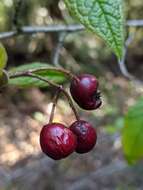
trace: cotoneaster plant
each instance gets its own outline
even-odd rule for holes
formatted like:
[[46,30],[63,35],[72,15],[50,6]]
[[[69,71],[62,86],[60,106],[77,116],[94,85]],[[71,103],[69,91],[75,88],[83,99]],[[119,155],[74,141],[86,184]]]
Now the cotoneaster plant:
[[[59,68],[53,68],[49,65],[40,63],[23,65],[15,69],[8,72],[3,70],[6,68],[7,56],[4,48],[0,44],[0,88],[5,87],[5,84],[14,85],[22,87],[32,87],[30,86],[43,87],[49,85],[55,88],[55,97],[53,101],[53,105],[50,118],[49,123],[42,127],[40,135],[40,143],[42,151],[52,159],[57,160],[65,158],[75,151],[78,153],[86,153],[93,149],[96,143],[97,137],[95,129],[86,121],[80,119],[78,115],[75,107],[72,101],[71,96],[78,105],[85,110],[95,110],[99,108],[102,103],[99,90],[99,83],[96,77],[87,73],[78,75],[76,76],[69,71]],[[85,2],[84,0],[64,0],[69,11],[84,27],[74,25],[59,27],[51,27],[46,30],[43,26],[41,30],[34,29],[30,25],[30,31],[28,27],[21,27],[19,16],[20,8],[22,4],[20,0],[15,7],[14,23],[16,31],[9,32],[1,35],[1,38],[12,37],[18,35],[31,34],[39,32],[72,32],[86,28],[96,34],[103,39],[114,52],[118,58],[118,60],[121,60],[124,54],[123,52],[124,48],[124,21],[122,5],[123,5],[122,0],[110,0],[102,2],[98,0],[89,0]],[[66,126],[61,123],[53,123],[54,110],[60,93],[62,93],[66,97],[75,115],[76,119],[71,126]],[[65,78],[66,75],[71,79],[70,86],[70,91],[71,95],[61,85],[57,84],[63,82]],[[59,50],[57,47],[55,56],[57,60]],[[60,44],[58,47],[63,45],[59,39]]]
[[[85,74],[75,75],[69,71],[64,69],[52,68],[48,68],[44,67],[38,70],[31,68],[30,71],[26,71],[20,72],[20,71],[13,73],[9,76],[11,80],[15,80],[20,77],[24,79],[28,77],[28,81],[33,82],[35,79],[51,86],[55,89],[55,95],[53,100],[53,104],[50,116],[49,122],[42,127],[39,140],[41,148],[44,154],[55,160],[59,160],[65,158],[74,152],[80,153],[81,154],[86,153],[92,150],[96,144],[97,139],[97,135],[96,131],[91,124],[86,121],[80,119],[75,106],[73,103],[71,95],[77,104],[82,108],[86,110],[95,110],[99,108],[102,102],[99,91],[99,83],[97,79],[94,75],[89,74]],[[70,106],[72,109],[76,119],[72,125],[66,126],[62,123],[53,123],[54,114],[58,99],[61,92],[68,101]],[[64,74],[69,79],[71,96],[64,88],[64,87],[42,76],[42,71],[45,75],[45,72],[48,72]],[[36,74],[40,72],[41,75]]]
[[[72,154],[74,152],[81,154],[87,153],[93,149],[96,144],[97,139],[97,135],[96,131],[90,123],[86,121],[80,119],[70,97],[70,95],[59,86],[58,90],[56,92],[55,97],[53,101],[53,105],[50,117],[49,123],[42,127],[42,129],[40,135],[40,145],[43,152],[45,154],[51,158],[55,160],[60,160],[65,158]],[[78,77],[72,74],[72,76],[70,73],[71,81],[71,87],[73,83],[74,84],[78,84],[78,85],[74,85],[74,89],[78,92],[76,95],[81,91],[85,93],[80,93],[79,100],[85,100],[81,103],[88,103],[93,101],[94,105],[96,104],[97,105],[97,101],[102,100],[98,96],[99,100],[92,97],[99,93],[98,88],[99,84],[95,76],[87,74],[83,74],[78,76]],[[59,123],[54,123],[53,120],[55,108],[60,94],[61,92],[65,92],[64,93],[68,99],[70,105],[73,110],[74,114],[75,114],[76,120],[69,128],[64,125],[65,124]],[[79,83],[74,83],[75,81]],[[79,89],[79,85],[80,86],[81,89]],[[100,106],[96,107],[95,109],[96,109]],[[88,97],[89,93],[90,97]],[[86,102],[86,98],[87,98],[87,102]]]
[[[65,70],[66,69],[48,67],[45,64],[40,67],[40,69],[35,69],[39,64],[34,64],[26,66],[21,66],[15,70],[8,73],[6,70],[2,70],[1,76],[6,76],[6,83],[1,82],[0,85],[3,89],[3,85],[13,81],[21,84],[26,85],[30,82],[30,84],[39,84],[45,85],[49,85],[55,88],[55,95],[53,100],[53,104],[50,116],[49,123],[45,124],[42,128],[40,134],[39,142],[42,150],[44,154],[51,158],[55,160],[60,160],[65,158],[75,152],[82,154],[91,151],[94,147],[96,143],[97,137],[96,131],[91,124],[86,121],[80,119],[75,106],[73,103],[71,96],[72,96],[76,103],[82,108],[86,110],[95,110],[100,107],[101,103],[102,103],[99,91],[99,83],[97,79],[94,75],[89,74],[85,74],[75,75],[69,71]],[[68,101],[70,106],[72,109],[76,119],[71,126],[66,126],[62,123],[57,123],[53,122],[54,114],[58,99],[61,92]],[[69,80],[70,87],[70,91],[71,95],[65,90],[63,86],[58,84],[47,77],[45,77],[45,73],[49,73],[54,75],[54,73],[62,76],[66,76]],[[25,67],[28,67],[28,71],[25,71]]]

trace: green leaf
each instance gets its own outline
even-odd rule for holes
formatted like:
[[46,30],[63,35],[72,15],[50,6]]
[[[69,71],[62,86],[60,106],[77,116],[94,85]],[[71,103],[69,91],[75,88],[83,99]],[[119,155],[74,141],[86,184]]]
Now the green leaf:
[[3,45],[0,43],[0,70],[4,69],[6,65],[7,61],[7,54],[5,49]]
[[[62,73],[53,69],[52,69],[51,65],[49,65],[45,63],[34,63],[30,64],[27,64],[14,68],[9,71],[9,76],[14,75],[12,74],[19,73],[25,71],[33,71],[37,69],[40,71],[34,72],[32,72],[40,76],[57,83],[61,83],[65,81],[66,80],[66,76]],[[9,80],[9,84],[21,87],[45,87],[49,85],[47,83],[35,78],[29,77],[19,77],[17,78],[10,78]],[[41,69],[41,71],[39,70]]]
[[118,57],[119,59],[121,58],[123,53],[124,39],[124,23],[123,8],[123,4],[122,0],[65,0],[65,2],[71,14],[81,23],[88,29],[94,33],[95,33],[101,37],[108,44]]
[[125,118],[124,128],[123,129],[122,134],[122,138],[123,150],[128,162],[132,164],[132,163],[136,163],[139,160],[143,158],[143,98],[141,98],[136,104],[130,108]]

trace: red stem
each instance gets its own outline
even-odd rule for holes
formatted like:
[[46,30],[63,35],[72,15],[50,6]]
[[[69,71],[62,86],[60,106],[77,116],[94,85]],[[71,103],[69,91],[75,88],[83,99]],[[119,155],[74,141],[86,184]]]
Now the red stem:
[[49,123],[52,123],[53,121],[55,110],[57,103],[61,90],[60,87],[56,92],[56,93],[53,99],[53,103],[50,116]]

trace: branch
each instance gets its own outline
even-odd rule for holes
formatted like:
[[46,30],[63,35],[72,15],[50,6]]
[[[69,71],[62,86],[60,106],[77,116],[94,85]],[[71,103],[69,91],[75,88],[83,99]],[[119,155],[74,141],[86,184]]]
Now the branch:
[[[27,34],[44,33],[61,32],[76,32],[84,30],[86,28],[82,25],[76,24],[72,24],[70,25],[56,25],[40,26],[25,26],[21,27],[20,32],[19,34],[17,31],[15,31],[1,32],[0,35],[0,39],[10,38],[17,35],[22,34]],[[135,27],[139,26],[139,27],[143,26],[143,20],[128,20],[126,24],[128,26],[135,26]]]
[[143,20],[128,20],[127,22],[127,26],[139,27],[143,27]]
[[11,31],[7,32],[1,32],[0,35],[0,39],[4,39],[16,36],[18,33],[17,31]]
[[141,85],[142,87],[143,83],[143,82],[137,79],[131,74],[129,73],[125,63],[126,59],[126,57],[129,45],[133,42],[135,35],[136,34],[131,34],[133,35],[130,35],[127,39],[125,43],[125,46],[122,59],[119,61],[118,62],[118,63],[120,70],[123,75],[124,76],[135,83],[136,84],[140,86]]
[[67,34],[66,32],[60,32],[58,37],[58,41],[56,46],[53,52],[53,57],[52,55],[53,59],[53,62],[52,60],[53,64],[54,65],[58,67],[59,65],[60,67],[59,62],[60,53],[62,46],[63,48],[64,41]]
[[125,77],[132,80],[134,78],[128,71],[126,67],[125,63],[127,52],[127,50],[129,46],[132,42],[134,38],[134,35],[130,35],[126,41],[125,44],[125,46],[122,59],[119,61],[118,62],[121,72]]
[[71,33],[72,32],[76,32],[84,30],[84,27],[82,25],[74,24],[72,25],[56,25],[40,26],[27,26],[21,27],[20,33],[19,33],[16,31],[1,32],[0,35],[0,39],[10,38],[21,34],[29,35],[39,33],[45,33],[62,32],[67,32]]

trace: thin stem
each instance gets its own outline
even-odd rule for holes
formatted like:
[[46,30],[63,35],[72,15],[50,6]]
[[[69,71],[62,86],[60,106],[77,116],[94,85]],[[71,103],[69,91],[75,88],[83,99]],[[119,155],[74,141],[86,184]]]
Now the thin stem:
[[66,32],[60,32],[58,37],[58,41],[56,46],[53,52],[53,57],[52,55],[53,59],[52,63],[53,61],[53,65],[57,66],[58,68],[60,66],[59,61],[60,53],[64,43],[65,38],[67,34]]
[[[60,85],[59,85],[51,81],[46,79],[44,77],[39,76],[39,75],[30,72],[29,71],[22,74],[22,73],[16,76],[16,77],[14,77],[15,79],[17,77],[25,76],[25,77],[32,77],[32,78],[35,78],[41,80],[56,88],[60,88]],[[11,77],[10,77],[11,78]],[[12,78],[13,78],[13,77]]]
[[35,73],[36,73],[44,71],[48,70],[46,71],[56,71],[62,73],[71,78],[75,78],[76,76],[74,74],[67,70],[60,68],[51,68],[53,67],[49,68],[45,67],[46,68],[35,69],[31,69],[27,72],[23,71],[25,72],[18,72],[14,74],[13,73],[11,74],[10,75],[11,78],[15,78],[26,74],[28,73],[32,73],[30,74]]
[[54,122],[53,121],[55,110],[57,103],[61,90],[61,88],[59,88],[56,92],[56,93],[53,99],[53,103],[51,112],[49,122],[50,123]]
[[79,120],[79,117],[77,112],[75,108],[71,98],[67,91],[60,85],[57,84],[36,74],[32,73],[28,71],[28,72],[16,74],[17,75],[11,75],[10,78],[15,78],[24,76],[25,77],[30,77],[38,79],[45,82],[54,87],[61,91],[66,97],[72,110],[73,110],[73,112],[77,120]]
[[76,120],[79,120],[79,116],[75,108],[72,100],[70,96],[67,91],[63,90],[62,91],[63,93],[66,97],[68,101],[71,108],[72,109],[75,116]]

